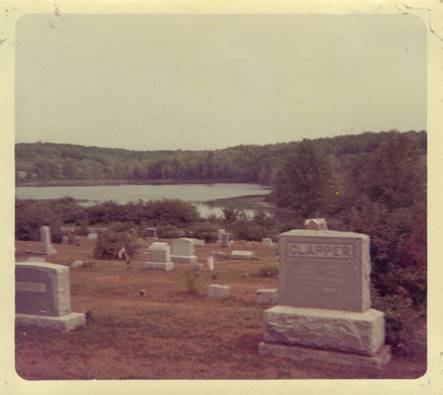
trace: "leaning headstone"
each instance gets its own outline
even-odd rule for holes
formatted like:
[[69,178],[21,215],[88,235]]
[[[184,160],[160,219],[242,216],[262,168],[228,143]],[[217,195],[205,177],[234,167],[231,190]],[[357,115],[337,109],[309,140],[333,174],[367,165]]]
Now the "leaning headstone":
[[226,299],[230,294],[230,287],[216,284],[212,284],[208,286],[208,298],[213,299]]
[[280,235],[279,240],[280,259],[279,276],[279,304],[265,311],[265,320],[264,341],[259,346],[259,354],[264,355],[268,354],[288,358],[299,362],[310,361],[316,363],[328,362],[341,365],[357,365],[369,368],[380,368],[390,360],[390,348],[384,344],[384,313],[371,308],[370,293],[370,270],[369,239],[367,235],[349,232],[309,230],[293,230]]
[[194,240],[189,238],[181,238],[172,240],[172,248],[171,252],[172,256],[172,261],[176,263],[193,263],[197,261],[197,258],[194,252]]
[[328,228],[326,220],[323,218],[315,218],[311,219],[306,219],[304,223],[304,225],[305,229],[314,230],[328,230]]
[[262,244],[265,246],[273,246],[273,243],[271,238],[263,238],[262,240]]
[[249,251],[239,250],[233,250],[230,257],[233,259],[245,260],[249,260],[253,259],[253,252]]
[[149,260],[144,263],[144,269],[153,269],[158,270],[169,271],[174,269],[174,265],[171,261],[170,247],[167,243],[161,242],[153,242],[147,250],[147,254],[149,255]]
[[261,304],[277,304],[278,302],[278,290],[274,288],[264,288],[260,289],[256,289],[256,303],[260,305]]
[[69,331],[78,327],[86,324],[85,313],[73,313],[71,309],[69,271],[68,267],[61,265],[44,262],[16,262],[15,269],[16,303],[16,325],[32,325]]
[[157,229],[154,227],[149,227],[151,228],[146,228],[145,233],[145,237],[148,238],[152,238],[156,239],[157,237]]
[[53,255],[57,254],[57,252],[53,246],[52,247],[50,232],[50,228],[47,226],[42,226],[41,229],[41,241],[43,245],[42,246],[40,252],[45,255]]
[[88,234],[87,237],[88,240],[97,240],[98,238],[98,233],[94,232],[92,232]]

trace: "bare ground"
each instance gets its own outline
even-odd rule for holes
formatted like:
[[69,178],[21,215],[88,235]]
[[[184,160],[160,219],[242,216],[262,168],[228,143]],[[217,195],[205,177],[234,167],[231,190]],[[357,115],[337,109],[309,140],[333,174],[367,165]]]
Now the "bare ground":
[[[253,379],[416,378],[424,374],[426,369],[426,322],[417,323],[417,336],[412,343],[412,354],[407,356],[394,355],[388,365],[381,372],[369,372],[358,367],[343,369],[338,366],[296,365],[290,361],[258,356],[257,347],[262,338],[263,311],[267,306],[256,306],[255,291],[259,288],[277,288],[277,279],[254,276],[260,266],[276,265],[275,247],[263,247],[258,244],[253,249],[259,259],[254,261],[217,260],[215,272],[219,278],[213,280],[206,266],[197,280],[198,294],[191,294],[185,281],[191,269],[188,264],[178,264],[173,272],[146,271],[141,268],[146,256],[141,252],[128,268],[122,261],[100,261],[92,259],[93,241],[82,239],[81,246],[55,245],[59,254],[46,260],[66,265],[77,259],[94,261],[93,267],[70,269],[72,310],[78,312],[92,312],[86,327],[67,333],[32,327],[20,327],[16,329],[16,368],[19,375],[29,380],[80,379]],[[223,302],[206,299],[207,284],[217,283],[231,286],[231,297]],[[38,250],[40,243],[17,241],[16,260],[22,260]],[[208,253],[215,250],[228,252],[232,249],[250,249],[238,241],[231,249],[220,249],[213,244],[195,248],[200,261],[204,262]],[[139,296],[140,288],[146,290],[146,297]]]

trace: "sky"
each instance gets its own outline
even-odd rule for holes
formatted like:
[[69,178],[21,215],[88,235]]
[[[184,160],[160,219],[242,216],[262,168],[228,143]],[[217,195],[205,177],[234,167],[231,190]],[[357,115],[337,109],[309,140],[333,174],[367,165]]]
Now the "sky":
[[18,20],[16,44],[16,142],[34,142],[39,141],[145,150],[180,149],[186,150],[217,149],[243,144],[265,144],[395,129],[402,131],[426,129],[426,27],[417,17],[404,15],[365,16],[361,15],[326,16],[208,15],[27,15]]

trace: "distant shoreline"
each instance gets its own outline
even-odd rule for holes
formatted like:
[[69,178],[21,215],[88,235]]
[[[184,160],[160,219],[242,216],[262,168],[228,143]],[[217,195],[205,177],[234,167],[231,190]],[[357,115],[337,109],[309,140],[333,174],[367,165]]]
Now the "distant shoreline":
[[45,180],[26,181],[18,180],[16,182],[16,187],[23,187],[32,186],[36,187],[55,186],[91,186],[114,185],[168,185],[191,184],[214,184],[219,183],[252,184],[261,185],[265,187],[269,187],[269,185],[258,183],[260,182],[252,182],[247,180],[235,179],[219,179],[197,180],[127,180],[123,179],[121,180]]

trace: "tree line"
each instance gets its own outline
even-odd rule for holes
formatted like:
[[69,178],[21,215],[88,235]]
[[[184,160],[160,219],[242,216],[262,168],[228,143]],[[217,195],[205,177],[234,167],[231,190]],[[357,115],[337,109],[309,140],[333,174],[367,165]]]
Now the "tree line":
[[[141,151],[39,142],[37,143],[17,143],[15,149],[17,184],[32,181],[41,182],[83,180],[96,181],[111,180],[123,180],[139,182],[166,181],[235,181],[261,183],[270,185],[287,158],[301,142],[296,142],[262,145],[242,145],[224,149],[192,151],[179,150],[161,151]],[[350,156],[361,155],[375,151],[382,142],[387,141],[394,131],[377,133],[369,132],[358,135],[350,135],[312,140],[316,147],[326,156],[346,165],[346,158]],[[426,151],[426,132],[405,132],[418,140],[422,153]]]

